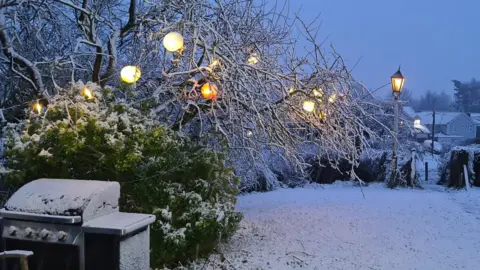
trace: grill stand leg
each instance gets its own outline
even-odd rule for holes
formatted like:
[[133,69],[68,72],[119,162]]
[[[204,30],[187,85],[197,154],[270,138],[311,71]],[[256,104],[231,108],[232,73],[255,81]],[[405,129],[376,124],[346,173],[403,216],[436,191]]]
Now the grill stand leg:
[[[6,250],[6,240],[3,238],[1,238],[1,250],[2,252]],[[1,262],[2,268],[0,269],[4,270],[8,269],[6,268],[7,264],[6,265],[6,260],[2,260],[2,264]]]
[[76,240],[77,241],[79,241],[79,270],[85,270],[85,247],[84,240],[85,242],[84,236],[84,232],[80,233]]
[[28,259],[27,257],[23,257],[20,259],[21,269],[22,270],[29,270],[28,263]]

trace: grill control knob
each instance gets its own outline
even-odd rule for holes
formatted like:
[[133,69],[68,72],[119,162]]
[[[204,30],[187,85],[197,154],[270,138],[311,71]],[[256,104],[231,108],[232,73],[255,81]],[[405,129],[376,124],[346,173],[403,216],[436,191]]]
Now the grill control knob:
[[60,231],[58,234],[58,240],[63,241],[65,241],[67,238],[67,233],[63,231]]
[[13,236],[16,235],[17,231],[17,228],[14,226],[10,226],[8,229],[8,231],[9,235]]
[[32,237],[33,235],[33,230],[32,229],[28,227],[28,228],[25,229],[25,233],[27,237]]
[[48,230],[44,229],[43,228],[40,232],[40,235],[42,239],[48,239],[50,236],[50,232]]

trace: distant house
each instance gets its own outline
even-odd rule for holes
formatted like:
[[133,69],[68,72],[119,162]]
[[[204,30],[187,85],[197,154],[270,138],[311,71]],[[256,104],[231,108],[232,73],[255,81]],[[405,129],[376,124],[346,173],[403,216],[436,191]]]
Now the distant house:
[[401,117],[410,123],[409,125],[413,128],[415,138],[419,141],[422,141],[429,138],[430,132],[430,131],[426,126],[422,124],[414,109],[412,107],[404,106],[403,105]]
[[476,143],[480,143],[480,113],[467,113],[475,123],[476,125]]
[[[449,141],[454,142],[458,142],[466,140],[474,140],[477,136],[477,123],[465,113],[459,112],[435,112],[435,126],[434,130],[435,134],[435,140],[439,142]],[[432,111],[424,111],[416,113],[415,117],[424,126],[433,131],[433,115]]]

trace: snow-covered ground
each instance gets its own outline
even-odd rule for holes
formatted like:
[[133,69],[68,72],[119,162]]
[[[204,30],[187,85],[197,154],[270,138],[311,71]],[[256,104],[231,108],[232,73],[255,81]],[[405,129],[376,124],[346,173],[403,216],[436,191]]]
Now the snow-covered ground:
[[[230,242],[220,249],[223,256],[217,255],[211,257],[209,262],[200,264],[198,269],[381,269],[479,269],[480,261],[480,190],[447,192],[429,189],[423,190],[402,189],[398,190],[390,190],[378,185],[363,188],[367,199],[364,199],[359,188],[335,183],[335,185],[293,189],[283,189],[267,193],[248,194],[239,198],[238,209],[245,214],[239,230]],[[222,267],[217,264],[223,259]]]

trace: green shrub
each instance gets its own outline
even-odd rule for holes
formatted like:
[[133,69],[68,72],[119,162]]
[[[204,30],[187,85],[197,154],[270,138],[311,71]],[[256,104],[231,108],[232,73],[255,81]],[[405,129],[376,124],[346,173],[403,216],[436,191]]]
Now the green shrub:
[[[206,148],[151,120],[140,111],[114,100],[114,90],[106,92],[94,84],[85,85],[78,83],[69,90],[52,98],[47,110],[40,115],[32,115],[28,121],[16,124],[10,124],[3,130],[6,136],[5,153],[7,160],[5,179],[7,183],[17,187],[29,181],[44,177],[55,178],[84,179],[118,181],[122,185],[121,210],[129,212],[155,213],[157,220],[151,227],[151,267],[171,267],[208,254],[220,240],[226,239],[234,232],[241,217],[234,209],[236,199],[238,180],[230,168],[225,167],[225,153]],[[92,100],[88,100],[79,94],[84,87],[91,89],[96,97]]]

